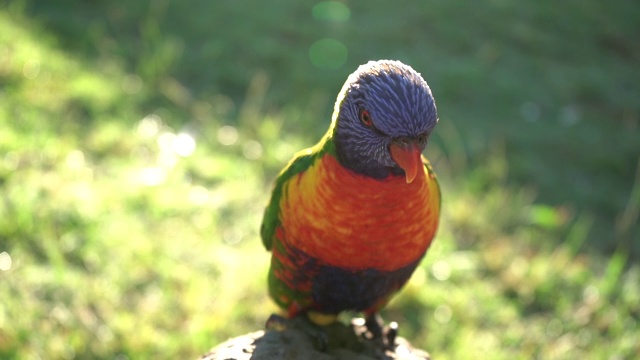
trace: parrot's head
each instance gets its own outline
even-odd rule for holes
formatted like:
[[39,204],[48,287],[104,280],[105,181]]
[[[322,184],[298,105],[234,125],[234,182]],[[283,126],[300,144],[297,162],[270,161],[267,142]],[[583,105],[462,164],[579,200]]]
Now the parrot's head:
[[429,87],[421,75],[410,67],[398,61],[381,60],[373,61],[361,66],[349,76],[338,96],[334,110],[332,132],[338,158],[342,165],[357,173],[377,178],[384,178],[392,174],[406,176],[407,183],[412,182],[422,167],[421,154],[438,120],[435,102]]

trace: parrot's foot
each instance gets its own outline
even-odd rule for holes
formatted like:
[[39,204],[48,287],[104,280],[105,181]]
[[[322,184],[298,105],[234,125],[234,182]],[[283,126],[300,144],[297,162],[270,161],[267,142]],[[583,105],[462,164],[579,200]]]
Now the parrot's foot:
[[306,315],[302,314],[290,319],[281,316],[276,314],[272,314],[267,321],[265,326],[267,330],[284,331],[289,329],[293,329],[301,331],[309,337],[314,345],[315,348],[321,351],[325,351],[329,343],[329,337],[324,328],[319,324],[317,324],[310,320]]
[[397,322],[390,322],[386,327],[383,321],[379,314],[375,313],[370,315],[365,318],[364,323],[368,333],[365,336],[381,344],[384,349],[394,350],[396,346],[396,339],[398,332],[398,326]]

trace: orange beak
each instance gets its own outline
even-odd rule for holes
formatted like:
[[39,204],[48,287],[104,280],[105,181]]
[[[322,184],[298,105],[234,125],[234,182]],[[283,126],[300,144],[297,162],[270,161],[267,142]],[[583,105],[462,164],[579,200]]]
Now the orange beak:
[[421,159],[422,148],[417,144],[412,142],[410,143],[393,143],[389,146],[391,157],[397,164],[401,168],[404,170],[406,177],[406,183],[411,183],[416,177],[420,169],[424,166]]

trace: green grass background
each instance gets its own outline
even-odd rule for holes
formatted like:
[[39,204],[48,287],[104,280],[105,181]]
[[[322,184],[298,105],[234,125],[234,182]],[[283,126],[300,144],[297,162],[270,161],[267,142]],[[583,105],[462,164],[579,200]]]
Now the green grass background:
[[421,72],[434,91],[441,120],[426,153],[434,165],[443,188],[443,216],[437,240],[409,284],[382,315],[400,323],[401,335],[429,351],[435,359],[634,359],[640,354],[640,69],[640,7],[636,1],[419,1],[153,1],[5,0],[0,7],[0,359],[112,359],[193,358],[225,339],[261,328],[275,308],[266,295],[265,280],[269,257],[259,241],[258,228],[274,177],[295,151],[315,143],[327,128],[335,97],[347,75],[369,59],[400,59]]

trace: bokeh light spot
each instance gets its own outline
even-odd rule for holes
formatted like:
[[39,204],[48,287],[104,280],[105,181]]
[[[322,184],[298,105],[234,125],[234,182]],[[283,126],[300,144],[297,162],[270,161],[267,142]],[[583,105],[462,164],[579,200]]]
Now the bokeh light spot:
[[247,159],[251,160],[255,160],[259,159],[262,155],[263,153],[263,149],[262,145],[258,142],[254,140],[249,140],[244,144],[243,149],[243,154]]
[[229,146],[234,144],[237,142],[239,135],[237,129],[232,126],[226,125],[221,127],[218,131],[217,136],[219,142],[223,145]]
[[336,1],[324,1],[315,5],[312,9],[312,14],[315,20],[319,20],[339,22],[345,22],[349,20],[351,13],[350,9],[344,4],[340,2]]
[[205,188],[201,186],[194,186],[189,190],[188,197],[189,202],[195,205],[200,205],[200,206],[204,205],[208,202],[209,198],[209,191]]
[[85,157],[84,153],[80,150],[75,150],[71,151],[66,157],[65,162],[68,168],[75,170],[81,169],[81,168],[85,166]]
[[451,274],[451,266],[445,261],[440,260],[442,261],[438,261],[433,265],[432,270],[433,276],[437,279],[441,281],[446,281],[444,280],[450,279],[449,278]]
[[314,66],[321,68],[337,69],[345,63],[347,59],[348,50],[344,44],[337,40],[328,38],[317,40],[312,44],[309,50],[310,59]]
[[551,319],[548,323],[546,329],[547,336],[550,338],[556,338],[562,335],[564,327],[562,322],[558,319]]
[[593,338],[592,329],[587,328],[583,328],[578,332],[577,337],[579,346],[587,346],[591,342]]
[[600,297],[600,293],[597,287],[593,285],[589,285],[584,289],[583,293],[584,301],[589,304],[594,304],[598,301]]
[[434,318],[437,322],[441,324],[445,324],[449,322],[451,320],[452,316],[452,310],[450,306],[446,305],[442,304],[444,305],[439,305],[434,311]]
[[167,178],[167,174],[165,170],[161,168],[157,167],[148,167],[140,170],[139,175],[139,180],[143,185],[148,186],[157,186],[163,184]]
[[0,252],[0,271],[7,271],[11,269],[12,264],[12,260],[10,255],[6,252],[2,252],[1,254]]
[[176,141],[177,136],[169,131],[164,131],[166,132],[162,132],[157,138],[156,141],[161,152],[168,153],[170,153],[174,148],[174,144]]
[[142,88],[143,82],[139,75],[131,74],[123,77],[121,85],[122,89],[125,93],[133,95],[138,93]]
[[176,154],[182,157],[187,157],[193,154],[196,148],[196,142],[194,138],[190,134],[186,133],[179,133],[174,139],[173,144],[173,148]]
[[137,126],[137,133],[141,136],[145,138],[151,138],[156,136],[159,132],[162,126],[162,121],[159,115],[153,114],[149,114],[140,121]]
[[239,243],[243,238],[244,234],[241,230],[236,228],[231,228],[233,229],[228,229],[223,232],[223,241],[228,244],[230,245],[234,245]]

